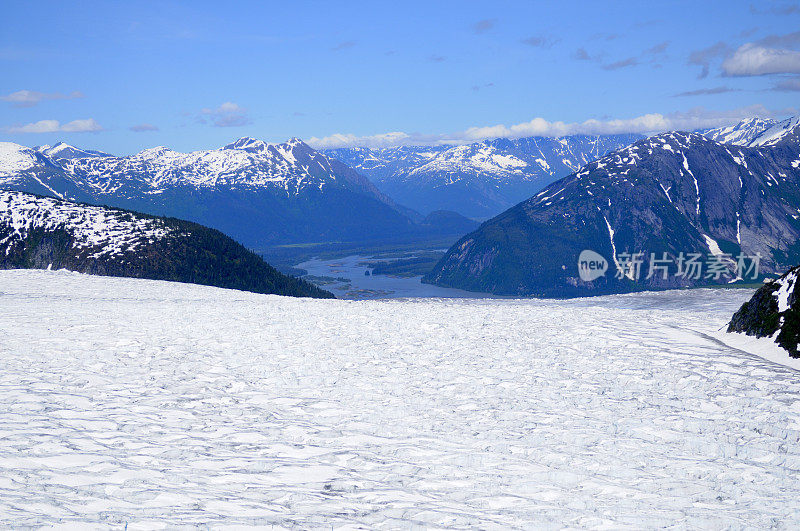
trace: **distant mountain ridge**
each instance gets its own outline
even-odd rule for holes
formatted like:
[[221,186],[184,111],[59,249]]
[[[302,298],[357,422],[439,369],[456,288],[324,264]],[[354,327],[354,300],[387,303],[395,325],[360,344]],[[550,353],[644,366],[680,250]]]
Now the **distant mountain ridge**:
[[791,117],[780,121],[772,119],[751,118],[743,120],[734,125],[701,131],[704,136],[721,143],[731,144],[749,147],[756,147],[773,145],[784,139],[800,122],[800,117]]
[[328,155],[345,163],[371,179],[380,190],[397,201],[425,214],[438,210],[452,210],[469,217],[484,218],[494,215],[528,197],[545,186],[611,151],[621,148],[645,137],[637,134],[595,136],[575,135],[558,138],[532,137],[517,139],[500,138],[456,146],[408,146],[378,149],[364,148],[344,148],[322,150]]
[[766,130],[779,123],[777,120],[756,118],[745,119],[734,125],[705,130],[698,131],[708,138],[720,143],[747,146],[757,137]]
[[176,219],[155,217],[106,207],[82,204],[15,191],[0,191],[0,269],[66,269],[85,273],[194,283],[262,293],[323,298],[331,298],[332,294],[304,281],[283,275],[267,264],[259,257],[220,232],[197,224]]
[[800,116],[796,116],[774,124],[763,131],[747,145],[751,147],[774,146],[791,138],[796,141],[800,139],[798,133],[798,125],[800,125]]
[[[735,279],[733,260],[739,255],[760,256],[760,273],[779,273],[800,260],[800,126],[781,127],[781,136],[772,133],[762,147],[744,147],[718,143],[698,133],[665,133],[645,139],[595,161],[486,223],[456,243],[424,280],[439,285],[506,295],[574,296],[730,282]],[[726,274],[715,278],[678,276],[677,256],[697,253],[705,260],[722,260]],[[579,275],[578,260],[583,250],[591,250],[606,261],[607,273],[588,281]],[[643,276],[634,280],[616,259],[624,254],[644,253],[640,265]],[[651,254],[659,258],[665,253],[674,260],[667,275],[658,274],[645,279],[652,264]]]
[[219,149],[184,154],[162,147],[151,148],[131,156],[121,157],[80,149],[61,143],[36,150],[9,143],[0,143],[0,187],[96,204],[104,204],[157,215],[167,215],[195,221],[218,229],[253,248],[280,243],[331,241],[354,241],[418,235],[438,231],[436,227],[420,227],[421,215],[395,203],[381,192],[366,178],[344,164],[314,150],[297,138],[277,145],[250,138],[242,138]]
[[156,195],[175,187],[190,186],[198,190],[225,187],[233,189],[258,188],[277,189],[287,196],[295,196],[310,188],[323,189],[326,185],[339,184],[367,193],[371,191],[368,184],[346,167],[316,152],[296,138],[282,144],[271,144],[251,138],[242,138],[217,150],[200,151],[189,153],[179,153],[162,146],[148,149],[129,157],[118,157],[80,149],[61,143],[52,148],[40,148],[39,152],[52,159],[69,174],[82,181],[88,192],[108,195],[115,193],[132,197],[144,193]]

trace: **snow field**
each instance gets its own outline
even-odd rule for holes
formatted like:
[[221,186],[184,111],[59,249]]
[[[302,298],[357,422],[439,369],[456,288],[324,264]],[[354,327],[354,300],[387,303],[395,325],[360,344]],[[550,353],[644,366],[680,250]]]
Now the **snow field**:
[[668,526],[721,528],[788,527],[800,520],[800,375],[795,371],[723,345],[712,336],[751,293],[737,290],[700,290],[565,301],[507,300],[442,300],[320,301],[267,296],[193,285],[41,271],[0,271],[0,526],[122,527],[147,529],[177,525],[384,528],[408,527],[473,528],[544,527],[647,528]]

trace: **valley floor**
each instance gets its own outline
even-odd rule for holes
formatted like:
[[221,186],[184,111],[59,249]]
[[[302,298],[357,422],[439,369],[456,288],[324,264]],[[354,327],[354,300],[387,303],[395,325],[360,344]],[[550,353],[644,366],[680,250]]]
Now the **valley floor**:
[[712,337],[751,292],[736,290],[698,290],[559,301],[436,299],[361,301],[304,300],[153,281],[93,277],[63,272],[0,270],[0,528],[48,525],[144,528],[173,527],[177,525],[394,528],[411,526],[492,528],[573,526],[582,527],[789,527],[800,520],[800,377],[798,372],[723,345]]

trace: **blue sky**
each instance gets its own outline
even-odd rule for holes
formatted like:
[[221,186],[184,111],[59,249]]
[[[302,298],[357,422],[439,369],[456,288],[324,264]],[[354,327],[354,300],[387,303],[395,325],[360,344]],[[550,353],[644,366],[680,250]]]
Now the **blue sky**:
[[0,139],[32,146],[59,141],[125,155],[160,144],[184,151],[218,147],[246,135],[277,142],[296,136],[320,146],[364,145],[475,140],[493,136],[686,129],[732,122],[744,116],[783,116],[797,112],[800,86],[800,7],[797,2],[420,2],[38,2],[4,1],[0,30]]

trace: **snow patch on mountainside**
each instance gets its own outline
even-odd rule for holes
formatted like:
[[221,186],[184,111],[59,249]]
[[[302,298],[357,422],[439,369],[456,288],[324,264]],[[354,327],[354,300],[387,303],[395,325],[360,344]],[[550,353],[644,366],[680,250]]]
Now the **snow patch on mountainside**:
[[792,295],[796,286],[795,286],[797,279],[797,271],[791,271],[791,272],[774,281],[781,287],[776,291],[775,295],[778,305],[778,312],[781,313],[786,312],[789,308],[789,301],[790,295]]
[[5,246],[7,254],[14,242],[22,240],[33,230],[40,229],[51,231],[62,229],[67,231],[74,239],[73,247],[77,249],[89,248],[94,250],[92,257],[110,256],[134,251],[142,244],[165,238],[173,232],[160,219],[144,218],[132,214],[97,206],[81,205],[43,197],[38,197],[23,193],[0,191],[0,234],[7,233],[0,241],[0,246]]

